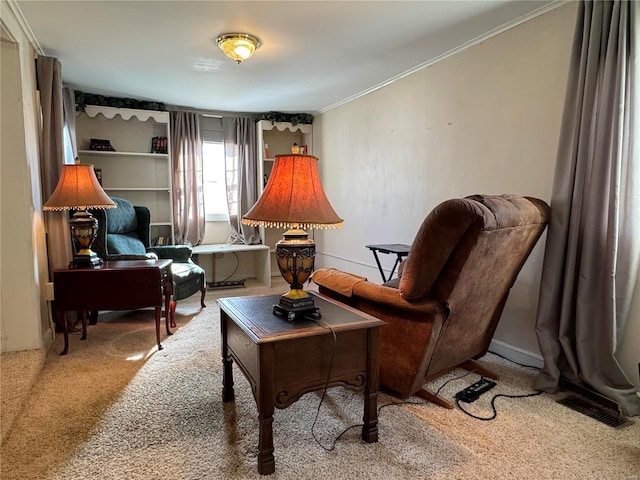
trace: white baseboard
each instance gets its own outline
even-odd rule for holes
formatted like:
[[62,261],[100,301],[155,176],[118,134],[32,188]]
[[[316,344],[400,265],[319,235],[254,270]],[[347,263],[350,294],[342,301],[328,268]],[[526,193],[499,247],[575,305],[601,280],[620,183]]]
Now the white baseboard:
[[493,352],[519,364],[542,368],[544,363],[543,359],[540,355],[530,352],[521,349],[494,339],[490,344],[489,351]]
[[44,347],[45,351],[48,351],[51,346],[52,345],[55,338],[55,332],[54,328],[50,327],[48,328],[47,328],[43,335],[43,339]]

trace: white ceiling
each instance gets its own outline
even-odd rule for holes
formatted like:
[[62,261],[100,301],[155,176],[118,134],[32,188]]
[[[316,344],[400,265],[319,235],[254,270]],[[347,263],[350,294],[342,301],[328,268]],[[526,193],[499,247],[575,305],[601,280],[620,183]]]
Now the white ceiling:
[[[167,104],[206,110],[245,112],[321,112],[371,90],[461,48],[559,5],[556,0],[313,1],[55,1],[15,0],[43,53],[61,59],[64,83],[84,92],[162,102]],[[263,42],[253,57],[239,65],[225,57],[214,41],[218,34],[237,31],[252,33]]]

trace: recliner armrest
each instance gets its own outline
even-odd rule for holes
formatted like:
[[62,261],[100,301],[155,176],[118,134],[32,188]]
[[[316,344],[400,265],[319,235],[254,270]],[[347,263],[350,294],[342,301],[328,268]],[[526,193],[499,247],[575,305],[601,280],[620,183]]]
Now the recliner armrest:
[[171,259],[177,263],[186,263],[190,262],[193,248],[188,245],[170,245],[168,246],[156,246],[147,248],[147,252],[155,253],[160,259]]
[[325,268],[314,271],[311,278],[316,284],[330,289],[346,297],[351,297],[353,293],[353,289],[357,283],[368,281],[365,277],[363,277],[348,273],[332,268]]
[[383,285],[379,285],[368,281],[360,283],[354,288],[353,295],[359,299],[363,299],[369,302],[376,303],[401,311],[408,313],[435,315],[445,314],[446,309],[441,303],[434,299],[428,298],[412,301],[407,300],[401,296],[399,289]]
[[102,260],[110,261],[133,260],[154,260],[158,259],[157,255],[151,253],[146,254],[119,254],[109,255]]
[[366,278],[331,268],[323,268],[314,272],[312,278],[314,282],[321,287],[337,293],[345,297],[352,297],[413,314],[425,314],[436,315],[445,313],[445,307],[439,302],[433,299],[427,298],[415,301],[409,301],[402,297],[398,288],[373,283],[366,280]]

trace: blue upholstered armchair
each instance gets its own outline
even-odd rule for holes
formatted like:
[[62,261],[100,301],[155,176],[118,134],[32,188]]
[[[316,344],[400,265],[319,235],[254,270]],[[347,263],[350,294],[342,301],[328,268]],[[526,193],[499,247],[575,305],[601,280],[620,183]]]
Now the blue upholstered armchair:
[[173,297],[171,303],[171,326],[175,327],[174,316],[176,301],[190,296],[201,291],[201,307],[206,307],[204,302],[206,287],[204,270],[191,260],[192,249],[189,245],[150,246],[150,223],[151,219],[149,209],[143,206],[135,206],[129,201],[123,198],[112,197],[118,208],[105,210],[92,210],[92,214],[99,220],[99,230],[92,248],[103,260],[127,260],[151,258],[172,259]]

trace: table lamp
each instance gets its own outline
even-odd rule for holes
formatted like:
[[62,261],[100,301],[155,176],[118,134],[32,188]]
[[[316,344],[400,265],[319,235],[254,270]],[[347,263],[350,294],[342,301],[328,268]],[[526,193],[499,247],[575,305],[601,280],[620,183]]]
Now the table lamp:
[[276,155],[272,171],[262,194],[256,203],[242,219],[243,223],[251,226],[288,228],[283,237],[276,245],[276,257],[280,272],[290,286],[289,292],[281,296],[279,303],[272,308],[274,313],[285,317],[290,321],[306,315],[320,316],[320,309],[314,305],[313,298],[303,289],[303,285],[314,270],[315,244],[304,229],[342,228],[343,223],[330,204],[321,185],[317,164],[319,159],[313,155],[293,154]]
[[116,205],[103,190],[98,181],[94,171],[93,165],[76,163],[63,165],[61,175],[55,190],[44,205],[43,210],[52,211],[77,210],[69,221],[72,241],[74,245],[74,255],[72,265],[77,268],[93,268],[103,262],[91,248],[98,231],[98,221],[86,209],[91,208],[98,208],[102,209],[115,208]]

